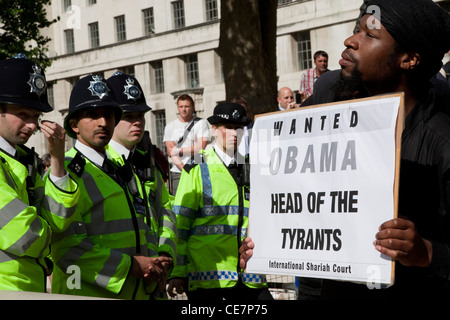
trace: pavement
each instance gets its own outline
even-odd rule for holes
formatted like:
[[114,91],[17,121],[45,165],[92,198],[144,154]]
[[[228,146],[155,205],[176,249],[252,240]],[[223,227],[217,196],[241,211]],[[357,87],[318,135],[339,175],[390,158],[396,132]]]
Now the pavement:
[[46,293],[42,293],[22,291],[14,291],[0,290],[0,300],[112,300],[110,299],[100,298],[83,296],[71,295],[58,294]]

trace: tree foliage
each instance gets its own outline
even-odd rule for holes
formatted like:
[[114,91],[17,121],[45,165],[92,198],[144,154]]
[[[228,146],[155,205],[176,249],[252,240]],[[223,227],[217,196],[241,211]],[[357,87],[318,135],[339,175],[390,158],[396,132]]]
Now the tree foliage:
[[237,96],[244,96],[249,103],[249,115],[268,112],[277,110],[277,78],[276,55],[276,28],[277,0],[229,0],[221,2],[221,14],[220,35],[218,52],[222,59],[227,102]]
[[29,58],[37,62],[44,68],[50,66],[51,60],[47,55],[48,49],[46,46],[51,39],[41,35],[40,30],[48,27],[58,19],[48,21],[45,6],[51,3],[51,0],[0,0],[0,59],[8,58],[18,53],[23,53]]

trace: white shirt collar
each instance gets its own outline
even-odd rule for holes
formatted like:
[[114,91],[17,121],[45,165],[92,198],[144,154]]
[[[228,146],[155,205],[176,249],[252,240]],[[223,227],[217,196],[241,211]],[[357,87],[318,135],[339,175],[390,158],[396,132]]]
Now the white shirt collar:
[[14,147],[7,141],[2,137],[0,135],[0,148],[10,155],[11,157],[15,157],[17,151],[15,147]]
[[110,146],[120,155],[125,157],[127,160],[131,152],[130,150],[118,142],[114,140],[111,140],[109,143]]
[[74,147],[79,151],[87,158],[92,162],[97,165],[97,166],[102,167],[106,156],[98,152],[92,148],[76,140],[75,145]]
[[231,157],[227,154],[216,144],[214,145],[214,149],[216,153],[226,166],[229,166],[231,162],[234,159],[236,162],[236,158],[235,157]]

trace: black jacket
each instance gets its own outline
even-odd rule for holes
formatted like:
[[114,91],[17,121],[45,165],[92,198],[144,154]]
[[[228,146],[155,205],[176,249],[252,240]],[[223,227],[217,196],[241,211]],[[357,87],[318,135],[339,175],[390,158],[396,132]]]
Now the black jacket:
[[[410,297],[415,298],[450,295],[449,281],[450,277],[450,117],[448,116],[450,108],[449,92],[437,83],[431,85],[425,90],[424,98],[419,101],[405,119],[405,128],[402,135],[400,174],[399,203],[399,216],[404,216],[414,222],[421,236],[433,242],[433,257],[431,266],[427,268],[405,267],[396,263],[395,282],[390,288],[378,290],[369,290],[366,285],[359,285],[346,282],[340,282],[328,280],[323,280],[322,293],[323,298],[403,298]],[[308,103],[309,105],[320,104],[334,101],[334,94],[330,88],[339,77],[339,71],[332,71],[321,76],[316,83],[312,99]]]

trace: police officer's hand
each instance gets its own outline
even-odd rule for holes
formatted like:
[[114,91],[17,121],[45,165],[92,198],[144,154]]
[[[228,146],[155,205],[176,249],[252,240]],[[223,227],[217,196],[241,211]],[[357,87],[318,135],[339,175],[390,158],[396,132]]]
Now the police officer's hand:
[[168,295],[173,298],[178,294],[183,294],[184,292],[184,287],[186,283],[186,280],[183,278],[173,278],[169,280],[169,284],[167,290]]
[[64,128],[60,125],[55,122],[43,120],[40,125],[41,130],[47,139],[48,143],[48,151],[51,157],[51,172],[53,176],[61,177],[66,174],[64,167],[65,138],[66,132]]
[[430,241],[425,239],[420,236],[414,224],[411,220],[401,218],[397,218],[385,222],[379,227],[379,231],[376,235],[376,239],[373,244],[378,251],[398,261],[402,264],[406,266],[426,267],[430,265],[432,257],[432,246]]
[[241,269],[245,269],[248,261],[252,256],[253,254],[253,249],[255,245],[251,238],[247,236],[243,241],[240,248],[239,247],[240,259],[240,265]]
[[[166,289],[167,284],[167,280],[170,272],[173,267],[173,263],[169,263],[171,264],[163,264],[164,268],[160,278],[159,281],[158,287],[156,289],[157,291],[162,292]],[[161,251],[160,256],[171,258],[169,254],[162,252]]]
[[131,275],[137,278],[146,280],[145,281],[149,284],[156,281],[158,284],[166,271],[167,266],[172,263],[172,259],[168,257],[161,256],[156,258],[141,256],[133,256],[132,258]]

